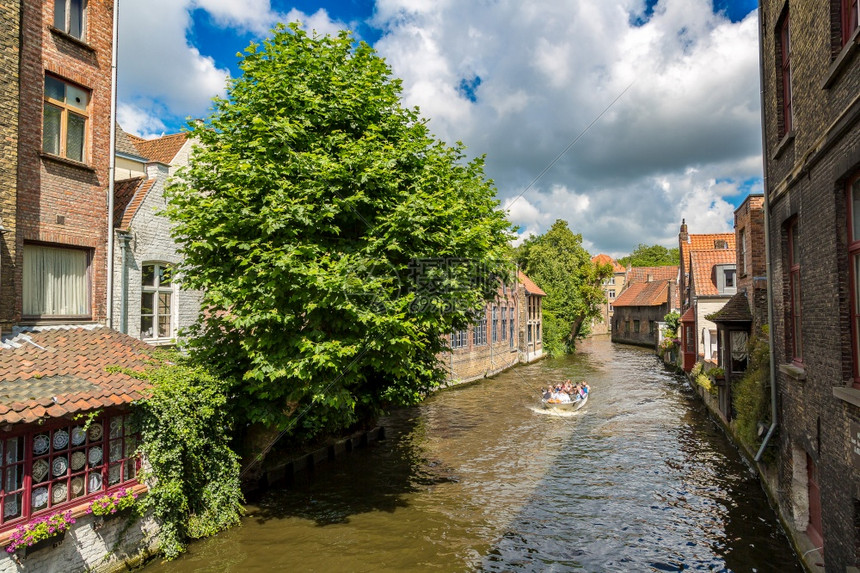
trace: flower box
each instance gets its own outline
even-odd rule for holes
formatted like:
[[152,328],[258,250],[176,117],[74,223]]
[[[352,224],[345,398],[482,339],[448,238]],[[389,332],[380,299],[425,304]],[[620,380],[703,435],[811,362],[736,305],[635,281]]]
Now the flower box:
[[52,548],[60,546],[64,541],[66,533],[66,529],[57,534],[45,539],[38,541],[31,545],[23,545],[16,549],[14,553],[19,559],[23,560],[40,550],[47,548]]

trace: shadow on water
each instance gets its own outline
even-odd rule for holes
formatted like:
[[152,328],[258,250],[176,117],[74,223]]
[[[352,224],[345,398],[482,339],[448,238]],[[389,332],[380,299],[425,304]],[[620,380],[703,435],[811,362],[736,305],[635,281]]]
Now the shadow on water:
[[[489,380],[440,391],[418,407],[396,412],[384,420],[387,439],[367,449],[356,450],[286,489],[269,491],[240,527],[192,545],[187,555],[172,563],[147,567],[146,572],[260,571],[277,570],[328,571],[676,571],[688,569],[718,571],[801,571],[754,475],[710,419],[683,378],[667,373],[649,352],[596,340],[583,344],[577,355],[516,368]],[[585,408],[569,416],[548,415],[537,407],[539,388],[566,378],[588,379],[593,391]]]

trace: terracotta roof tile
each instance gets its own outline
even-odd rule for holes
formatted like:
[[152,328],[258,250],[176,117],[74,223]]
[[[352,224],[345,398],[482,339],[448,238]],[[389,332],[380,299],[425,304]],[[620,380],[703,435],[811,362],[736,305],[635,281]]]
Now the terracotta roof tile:
[[598,254],[591,259],[595,264],[599,264],[603,265],[608,264],[613,267],[613,271],[617,273],[624,272],[626,269],[615,260],[608,255],[604,254]]
[[115,143],[117,152],[123,154],[130,156],[137,157],[141,159],[147,159],[141,156],[140,152],[135,144],[136,140],[142,140],[142,139],[127,133],[116,123],[116,141]]
[[138,340],[99,325],[70,327],[36,327],[18,328],[0,339],[0,423],[32,423],[46,416],[58,417],[75,414],[102,407],[126,404],[139,397],[148,384],[121,372],[109,372],[107,366],[115,366],[142,371],[148,366],[153,348]]
[[141,155],[151,160],[170,165],[177,154],[188,139],[187,133],[178,133],[163,136],[156,139],[135,141],[135,145]]
[[694,251],[690,253],[691,263],[692,286],[695,291],[691,292],[691,296],[720,296],[714,271],[714,265],[731,264],[735,264],[736,251],[733,248],[729,250],[723,249]]
[[658,266],[656,267],[632,267],[628,272],[626,280],[627,284],[639,282],[648,282],[649,275],[652,281],[676,280],[678,276],[678,266]]
[[541,289],[528,277],[521,271],[518,271],[518,278],[519,282],[523,284],[527,292],[527,293],[540,296],[546,296],[546,293]]
[[667,292],[669,281],[654,281],[652,282],[646,282],[634,283],[628,286],[613,302],[613,307],[652,306],[658,306],[667,302],[668,294]]
[[680,320],[683,322],[694,322],[696,317],[695,308],[691,307],[681,316]]
[[735,238],[734,233],[718,233],[714,234],[699,234],[689,235],[689,242],[680,242],[680,259],[682,272],[689,274],[691,268],[689,258],[691,252],[699,250],[714,250],[719,241],[725,241],[727,250],[734,252],[736,247]]
[[146,179],[138,186],[123,213],[120,221],[115,223],[116,227],[123,230],[128,229],[132,219],[146,198],[149,192],[153,187],[156,179]]

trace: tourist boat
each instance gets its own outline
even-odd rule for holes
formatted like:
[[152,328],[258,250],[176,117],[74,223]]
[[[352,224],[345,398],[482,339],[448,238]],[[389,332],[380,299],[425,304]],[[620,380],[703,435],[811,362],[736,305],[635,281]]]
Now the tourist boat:
[[542,404],[544,408],[549,409],[563,411],[575,411],[583,407],[587,401],[589,394],[587,394],[583,397],[579,397],[569,402],[563,402],[553,399],[542,399]]

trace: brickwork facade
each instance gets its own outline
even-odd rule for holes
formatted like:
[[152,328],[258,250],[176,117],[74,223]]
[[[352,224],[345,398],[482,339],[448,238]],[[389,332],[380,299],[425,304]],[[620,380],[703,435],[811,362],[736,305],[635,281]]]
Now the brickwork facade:
[[[841,10],[843,3],[837,0],[763,0],[761,12],[766,196],[774,313],[772,323],[779,410],[774,491],[780,511],[800,552],[813,562],[824,563],[827,571],[842,571],[859,565],[860,460],[855,447],[860,420],[860,391],[854,385],[855,358],[852,322],[852,289],[854,285],[849,254],[849,183],[860,171],[860,48],[857,29],[842,30]],[[780,30],[790,25],[790,63],[786,66]],[[785,85],[791,85],[790,101],[786,101]]]
[[0,311],[0,332],[10,329],[15,313],[15,262],[17,258],[17,222],[16,217],[17,203],[18,111],[21,6],[19,2],[4,2],[0,8],[0,18],[2,22],[0,29],[0,228]]
[[[23,1],[20,82],[16,249],[14,278],[15,300],[14,322],[20,321],[22,314],[23,245],[27,243],[80,248],[87,252],[90,320],[103,322],[106,317],[106,263],[111,80],[112,32],[113,22],[112,3],[105,0],[89,0],[86,10],[86,29],[83,42],[53,27],[55,2]],[[46,75],[87,93],[86,120],[83,131],[83,162],[43,151],[43,112]]]
[[758,333],[767,320],[766,276],[767,272],[764,214],[764,196],[755,194],[749,196],[734,212],[734,225],[736,237],[737,291],[747,291],[751,312],[753,317],[752,333]]
[[522,283],[518,283],[515,289],[500,289],[497,300],[484,309],[485,326],[480,324],[471,326],[458,338],[456,334],[451,340],[452,350],[440,356],[440,362],[449,372],[449,382],[454,383],[466,382],[494,375],[519,363],[527,363],[543,357],[541,295],[530,294]]

